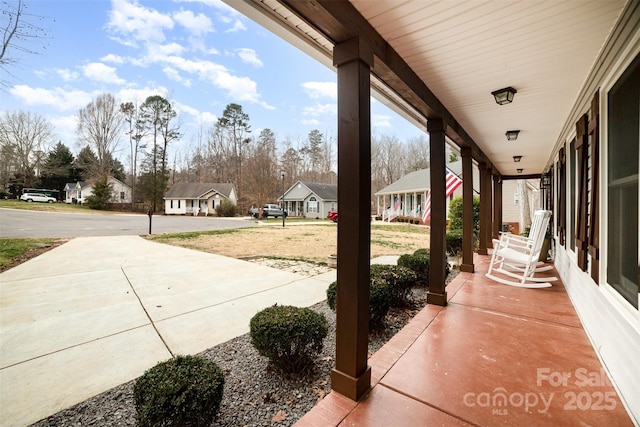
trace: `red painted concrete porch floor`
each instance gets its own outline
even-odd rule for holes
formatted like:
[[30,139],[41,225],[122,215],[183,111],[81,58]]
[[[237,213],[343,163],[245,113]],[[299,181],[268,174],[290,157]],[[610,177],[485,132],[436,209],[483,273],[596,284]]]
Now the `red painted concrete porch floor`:
[[[449,302],[447,307],[427,306],[400,332],[368,360],[372,370],[372,389],[362,401],[357,403],[333,391],[296,423],[296,427],[355,426],[374,426],[395,427],[472,425],[477,426],[629,426],[633,424],[594,351],[584,331],[562,283],[558,279],[551,288],[525,289],[499,284],[483,276],[488,266],[489,256],[476,256],[476,274],[462,273],[447,287]],[[554,269],[549,275],[558,275]]]

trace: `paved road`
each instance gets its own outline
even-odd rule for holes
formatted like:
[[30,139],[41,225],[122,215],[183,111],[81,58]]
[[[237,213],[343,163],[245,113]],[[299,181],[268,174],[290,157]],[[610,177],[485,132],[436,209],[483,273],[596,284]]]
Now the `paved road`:
[[[95,214],[44,212],[0,208],[0,238],[62,238],[98,236],[146,235],[149,231],[149,219],[148,215],[124,214]],[[256,225],[252,220],[240,218],[222,218],[154,215],[152,219],[152,234],[191,231],[200,231],[244,227]]]

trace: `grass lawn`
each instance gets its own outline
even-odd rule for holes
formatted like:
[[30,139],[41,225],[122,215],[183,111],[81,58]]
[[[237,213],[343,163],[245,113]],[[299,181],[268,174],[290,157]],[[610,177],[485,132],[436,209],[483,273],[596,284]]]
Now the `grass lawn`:
[[60,239],[19,239],[0,239],[0,271],[16,265],[23,261],[38,255],[43,252],[50,249],[55,244],[60,243]]

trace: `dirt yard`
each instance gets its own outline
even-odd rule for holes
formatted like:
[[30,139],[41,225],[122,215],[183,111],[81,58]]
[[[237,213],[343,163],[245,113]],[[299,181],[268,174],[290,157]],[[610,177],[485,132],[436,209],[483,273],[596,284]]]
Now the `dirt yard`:
[[[152,237],[153,240],[169,244],[237,258],[258,257],[271,257],[307,260],[317,262],[326,262],[328,255],[336,253],[337,239],[337,224],[320,224],[318,225],[288,225],[284,227],[271,225],[242,229],[235,232],[210,235],[202,235],[195,238],[168,238],[164,236]],[[371,234],[371,258],[386,255],[400,255],[412,252],[419,248],[429,247],[429,231],[424,227],[409,225],[380,225],[373,223]]]

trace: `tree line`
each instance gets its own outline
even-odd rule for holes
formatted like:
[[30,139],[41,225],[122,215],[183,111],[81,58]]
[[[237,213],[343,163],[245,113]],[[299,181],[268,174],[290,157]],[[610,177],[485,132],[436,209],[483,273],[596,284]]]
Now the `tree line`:
[[[305,140],[294,141],[288,137],[279,142],[272,129],[264,128],[256,135],[252,133],[250,118],[240,104],[228,104],[216,122],[199,132],[188,148],[180,150],[172,148],[183,136],[178,115],[171,101],[159,95],[148,96],[140,105],[132,101],[118,102],[113,94],[105,93],[98,96],[77,112],[76,145],[77,155],[62,141],[56,142],[52,124],[40,115],[26,111],[7,111],[0,119],[0,191],[17,198],[23,188],[32,187],[59,190],[62,195],[66,183],[80,181],[98,182],[110,175],[132,187],[133,208],[161,211],[164,193],[176,182],[233,183],[236,190],[240,213],[249,206],[273,202],[282,194],[282,171],[286,188],[299,180],[324,183],[336,183],[336,140],[314,128]],[[408,172],[428,167],[429,146],[425,136],[402,142],[396,137],[382,134],[372,136],[372,194]],[[127,145],[125,164],[117,157]]]

